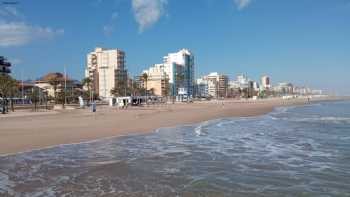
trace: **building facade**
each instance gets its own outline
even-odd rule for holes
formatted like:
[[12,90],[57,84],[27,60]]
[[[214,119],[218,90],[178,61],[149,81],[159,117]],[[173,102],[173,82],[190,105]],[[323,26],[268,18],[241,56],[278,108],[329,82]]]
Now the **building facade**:
[[82,88],[80,82],[75,80],[70,79],[68,76],[64,76],[64,74],[60,73],[48,73],[39,79],[35,81],[35,86],[38,87],[49,96],[51,97],[55,97],[55,93],[57,94],[64,91],[64,89],[66,89],[67,95],[73,91],[73,90],[80,89]]
[[159,96],[168,96],[170,91],[169,82],[169,77],[165,70],[164,64],[155,64],[147,70],[143,71],[143,73],[146,73],[148,77],[146,82],[144,82],[148,84],[143,84],[143,88],[147,88],[148,91],[152,91],[154,95]]
[[274,87],[274,91],[279,95],[289,95],[293,94],[293,84],[292,84],[288,82],[281,82],[283,83],[278,83],[278,85]]
[[212,72],[214,73],[211,73],[206,76],[202,77],[202,81],[206,81],[208,90],[207,91],[209,96],[215,98],[220,98],[227,97],[228,81],[228,77],[227,75],[223,75],[216,72]]
[[11,64],[8,62],[6,60],[3,56],[0,56],[0,75],[7,75],[11,73],[10,66],[11,68]]
[[175,53],[170,53],[163,58],[164,66],[164,70],[169,77],[170,91],[170,96],[180,96],[178,95],[185,96],[191,98],[194,96],[194,89],[195,83],[194,74],[195,70],[194,65],[194,56],[191,51],[187,49],[183,49]]
[[208,81],[203,79],[204,78],[200,78],[196,80],[196,89],[195,87],[196,93],[196,97],[201,98],[207,98],[209,97],[208,88]]
[[91,78],[92,82],[92,90],[97,94],[98,94],[101,99],[107,99],[113,96],[110,91],[114,88],[123,88],[119,86],[127,86],[127,71],[125,68],[125,52],[121,50],[117,49],[110,49],[96,48],[95,50],[87,55],[87,64],[85,73],[85,77]]
[[271,86],[270,77],[268,76],[262,76],[261,79],[261,87],[263,90],[267,90],[271,88]]

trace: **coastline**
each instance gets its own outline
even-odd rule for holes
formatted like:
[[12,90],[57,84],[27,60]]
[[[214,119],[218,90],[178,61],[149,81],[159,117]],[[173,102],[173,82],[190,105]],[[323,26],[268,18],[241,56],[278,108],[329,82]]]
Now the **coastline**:
[[[268,99],[255,101],[230,100],[192,103],[190,104],[183,103],[171,105],[162,105],[146,107],[134,107],[127,110],[119,110],[115,108],[103,107],[98,109],[97,113],[91,113],[88,109],[72,110],[57,112],[32,115],[25,114],[16,116],[0,117],[1,128],[0,129],[0,156],[10,155],[35,150],[49,148],[54,146],[89,142],[102,139],[131,135],[150,133],[159,128],[170,127],[174,127],[180,125],[193,124],[209,120],[230,117],[249,117],[263,115],[271,112],[277,107],[300,105],[309,104],[307,99],[293,99],[289,100],[277,99]],[[340,100],[339,98],[328,97],[313,99],[311,102]]]

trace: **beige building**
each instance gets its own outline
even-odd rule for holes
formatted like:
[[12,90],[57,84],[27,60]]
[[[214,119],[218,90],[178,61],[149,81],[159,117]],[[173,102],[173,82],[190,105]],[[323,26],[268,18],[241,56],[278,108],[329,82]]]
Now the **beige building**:
[[165,69],[164,64],[155,64],[155,65],[151,67],[147,70],[143,71],[143,73],[146,73],[148,77],[147,81],[147,85],[145,84],[143,84],[144,87],[147,88],[148,91],[152,90],[155,95],[160,96],[168,96],[169,94],[169,77],[166,73],[164,69]]
[[105,99],[112,97],[111,92],[112,89],[124,83],[127,84],[127,71],[125,68],[125,52],[118,49],[110,49],[96,48],[95,50],[87,55],[87,65],[85,73],[85,76],[90,78],[93,84],[92,86],[92,90],[99,95],[100,98]]
[[215,98],[220,97],[226,97],[227,95],[228,81],[228,77],[227,75],[223,75],[216,72],[213,72],[208,75],[203,77],[203,80],[206,80],[208,85],[208,95]]
[[61,92],[65,90],[63,89],[66,88],[66,91],[69,92],[73,90],[73,89],[77,89],[81,88],[81,84],[74,80],[73,80],[61,73],[56,72],[58,73],[49,73],[42,77],[38,80],[35,81],[35,85],[47,93],[47,95],[51,97],[55,97],[55,92],[56,90],[56,94]]

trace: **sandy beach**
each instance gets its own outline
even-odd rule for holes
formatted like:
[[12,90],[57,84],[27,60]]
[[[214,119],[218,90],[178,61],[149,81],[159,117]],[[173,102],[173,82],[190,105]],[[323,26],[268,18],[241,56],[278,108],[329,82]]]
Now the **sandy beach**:
[[[26,112],[17,112],[10,114],[0,116],[0,153],[1,155],[33,150],[63,144],[77,143],[109,137],[136,134],[151,132],[158,128],[201,122],[202,121],[227,117],[243,117],[263,115],[270,112],[276,107],[283,106],[308,104],[307,99],[297,99],[289,100],[275,99],[273,100],[247,101],[229,100],[224,101],[198,102],[189,104],[185,103],[163,105],[144,107],[131,107],[125,110],[104,106],[98,108],[96,113],[92,113],[87,109],[80,109],[60,111],[30,113]],[[324,98],[316,100],[328,100],[333,98]]]

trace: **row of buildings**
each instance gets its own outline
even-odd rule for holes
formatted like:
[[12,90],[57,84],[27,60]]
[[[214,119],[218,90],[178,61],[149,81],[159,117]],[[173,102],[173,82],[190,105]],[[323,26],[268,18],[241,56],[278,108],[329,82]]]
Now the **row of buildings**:
[[[90,89],[90,96],[95,95],[102,100],[108,100],[116,95],[114,89],[122,89],[123,94],[117,94],[120,96],[126,96],[133,95],[133,91],[126,91],[130,88],[139,88],[145,90],[144,95],[149,94],[164,97],[171,97],[178,100],[186,100],[196,98],[203,98],[207,99],[214,98],[241,98],[264,97],[292,95],[322,94],[322,91],[314,90],[304,87],[297,87],[290,83],[285,82],[272,86],[271,81],[269,76],[262,76],[259,81],[252,80],[245,75],[238,75],[236,79],[232,80],[227,75],[214,72],[208,74],[197,79],[195,77],[195,59],[193,53],[187,49],[182,49],[177,52],[168,54],[164,56],[161,63],[155,64],[143,71],[136,77],[130,77],[126,68],[126,53],[119,49],[112,49],[96,48],[95,50],[87,54],[85,74],[85,79],[89,79],[90,83],[84,84],[76,80],[68,78],[65,74],[59,73],[50,73],[37,80],[20,84],[22,91],[29,90],[34,87],[38,87],[49,96],[56,97],[58,92],[83,92]],[[0,75],[9,74],[11,65],[4,57],[0,57]],[[53,79],[59,82],[53,84]]]
[[213,72],[196,80],[196,96],[202,98],[229,98],[245,96],[248,97],[258,96],[261,91],[267,91],[271,89],[270,78],[267,76],[263,76],[261,79],[261,85],[257,82],[249,79],[246,75],[238,75],[236,80],[229,80],[229,77],[227,75],[216,73],[218,72]]
[[107,99],[114,96],[111,90],[120,86],[124,86],[118,88],[125,88],[125,86],[131,86],[135,82],[139,88],[143,88],[157,96],[177,98],[177,100],[197,98],[228,98],[243,97],[247,98],[256,97],[265,97],[297,94],[301,95],[314,94],[322,94],[322,92],[313,90],[303,87],[297,87],[290,83],[280,83],[275,86],[271,86],[271,81],[269,76],[262,76],[258,82],[250,79],[245,75],[238,75],[236,79],[230,80],[228,75],[212,72],[195,80],[195,59],[193,53],[186,48],[174,53],[170,53],[163,57],[163,62],[152,65],[137,76],[133,78],[129,77],[126,67],[125,52],[118,49],[109,49],[97,48],[87,55],[87,62],[85,76],[92,81],[91,90],[98,95],[102,99]]
[[[145,70],[138,76],[133,79],[129,77],[126,67],[125,52],[118,49],[110,49],[96,48],[95,50],[87,55],[87,64],[85,72],[85,76],[91,80],[92,82],[91,90],[98,94],[101,99],[105,100],[114,96],[111,90],[120,86],[130,86],[130,80],[134,80],[139,86],[146,89],[146,91],[152,90],[153,94],[160,96],[171,96],[180,98],[192,98],[194,95],[194,87],[195,83],[194,74],[194,55],[187,49],[183,49],[178,52],[169,54],[163,57],[163,63],[152,65],[149,69]],[[118,87],[122,89],[126,87]]]
[[221,74],[214,72],[200,78],[196,82],[196,97],[203,98],[237,98],[241,97],[248,98],[258,97],[262,98],[283,96],[290,95],[321,95],[323,92],[320,90],[313,90],[309,88],[296,86],[288,82],[284,82],[278,83],[274,86],[272,86],[270,77],[265,75],[261,77],[260,81],[255,81],[242,74],[237,76],[237,78],[231,81],[227,75]]
[[[64,91],[65,95],[68,101],[76,100],[76,96],[82,94],[83,90],[82,85],[80,81],[71,79],[66,75],[61,73],[55,72],[57,73],[49,73],[35,80],[27,80],[25,81],[21,80],[17,80],[16,86],[17,91],[12,91],[11,94],[12,99],[20,100],[20,104],[24,100],[29,99],[29,97],[33,97],[33,93],[36,89],[39,95],[36,95],[41,99],[45,98],[48,99],[49,97],[53,98],[58,97],[59,93],[61,96]],[[6,57],[0,56],[0,75],[11,75],[11,63],[4,58]],[[72,95],[74,91],[75,95]],[[2,98],[2,95],[0,95],[0,98]]]

